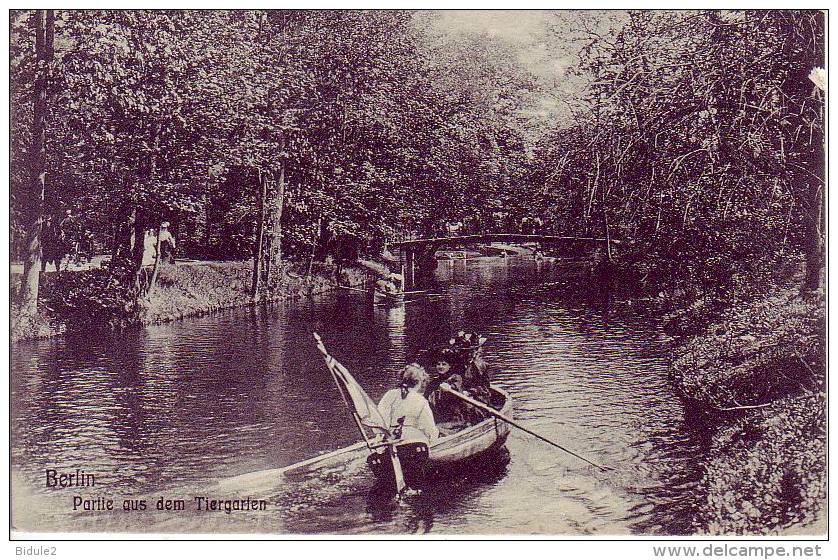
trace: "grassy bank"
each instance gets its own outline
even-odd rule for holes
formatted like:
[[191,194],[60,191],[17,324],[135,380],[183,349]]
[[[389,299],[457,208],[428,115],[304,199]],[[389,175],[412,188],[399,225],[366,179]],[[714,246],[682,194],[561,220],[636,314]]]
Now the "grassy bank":
[[696,530],[701,533],[763,535],[791,532],[822,533],[826,492],[825,306],[821,297],[801,297],[796,289],[789,288],[772,293],[732,312],[677,348],[671,372],[688,405],[691,419],[703,423],[703,428],[713,430],[695,524]]
[[[29,339],[46,338],[62,334],[69,329],[115,328],[129,324],[154,324],[211,313],[219,310],[254,304],[250,295],[252,263],[248,261],[220,261],[216,262],[186,262],[161,267],[156,285],[147,296],[139,301],[136,315],[132,317],[130,323],[118,323],[120,312],[126,305],[123,299],[125,294],[108,286],[108,277],[104,269],[63,272],[46,275],[42,281],[42,297],[38,315],[34,318],[20,318],[15,312],[13,303],[11,337],[12,342]],[[334,289],[336,282],[345,285],[356,286],[368,281],[372,273],[361,267],[344,267],[338,275],[333,267],[322,266],[307,275],[295,263],[288,263],[283,270],[281,280],[274,290],[264,290],[259,302],[290,300],[306,297]]]
[[[252,304],[250,295],[252,270],[252,263],[248,261],[233,262],[199,263],[162,266],[157,285],[142,302],[141,320],[145,324],[159,323],[191,316],[201,315],[223,309]],[[260,301],[276,301],[302,298],[334,289],[336,281],[343,285],[362,285],[370,275],[359,267],[346,268],[341,271],[340,278],[336,280],[335,269],[324,267],[308,276],[290,262],[283,270],[281,282],[275,290],[264,292]]]

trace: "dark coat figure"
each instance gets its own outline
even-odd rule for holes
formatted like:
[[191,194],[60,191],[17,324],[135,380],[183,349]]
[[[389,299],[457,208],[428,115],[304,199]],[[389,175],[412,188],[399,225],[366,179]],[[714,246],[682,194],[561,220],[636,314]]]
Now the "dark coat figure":
[[455,396],[440,389],[441,383],[447,383],[451,388],[486,404],[491,403],[490,381],[487,365],[480,354],[483,339],[475,333],[464,334],[461,330],[449,343],[447,347],[437,351],[431,369],[433,377],[426,391],[426,395],[434,410],[435,417],[439,423],[449,423],[455,428],[479,422],[485,418],[485,413]]
[[175,261],[175,253],[176,245],[175,238],[168,229],[170,225],[169,222],[162,222],[160,226],[160,251],[161,253],[160,258],[161,262],[173,264]]
[[447,348],[436,352],[431,368],[432,378],[426,389],[425,394],[431,404],[437,423],[458,424],[465,424],[467,417],[463,402],[456,397],[440,390],[440,385],[447,382],[454,390],[461,391],[463,386],[462,366],[458,363],[456,354]]
[[464,388],[473,398],[489,405],[491,401],[490,380],[488,373],[488,367],[485,361],[479,356],[475,356],[469,365],[465,368],[464,381]]

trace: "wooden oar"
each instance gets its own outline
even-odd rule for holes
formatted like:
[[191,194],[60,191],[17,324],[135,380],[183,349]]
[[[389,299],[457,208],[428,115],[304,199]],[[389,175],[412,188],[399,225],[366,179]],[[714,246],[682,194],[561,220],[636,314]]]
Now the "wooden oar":
[[343,289],[355,291],[364,293],[368,295],[371,294],[371,290],[360,289],[348,286],[338,285],[338,287]]
[[349,453],[360,451],[367,446],[367,442],[363,441],[351,445],[334,451],[330,452],[278,469],[279,474],[286,474],[307,467],[309,467],[314,464],[331,459],[339,455]]
[[497,418],[502,420],[515,427],[539,439],[564,451],[598,468],[603,471],[613,470],[613,467],[605,466],[597,464],[533,431],[527,428],[492,408],[480,402],[450,388],[447,383],[440,384],[440,389],[447,392],[484,411]]
[[384,296],[389,298],[396,299],[400,298],[404,296],[404,292],[398,292],[390,293],[392,292],[387,292],[376,289],[374,292],[377,295]]

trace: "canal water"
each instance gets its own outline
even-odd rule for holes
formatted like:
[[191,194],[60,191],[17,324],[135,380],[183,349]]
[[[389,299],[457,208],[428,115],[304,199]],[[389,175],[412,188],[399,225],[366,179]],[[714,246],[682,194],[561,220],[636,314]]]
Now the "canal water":
[[[606,300],[577,268],[521,257],[440,261],[430,295],[395,308],[374,307],[361,293],[329,293],[310,300],[238,310],[107,336],[78,336],[14,345],[11,356],[13,526],[24,531],[328,534],[611,535],[689,534],[703,445],[684,422],[682,406],[666,379],[666,345],[653,318],[631,300]],[[363,453],[346,454],[303,476],[285,476],[279,468],[359,441],[357,431],[313,342],[312,331],[320,333],[330,352],[346,366],[375,400],[393,386],[397,370],[423,349],[442,342],[461,327],[487,336],[484,354],[496,385],[511,393],[517,420],[580,454],[615,468],[604,473],[514,428],[503,453],[463,475],[453,473],[426,492],[392,504],[373,499]],[[264,511],[198,511],[196,497],[223,500],[252,498],[267,505]],[[47,488],[46,469],[62,473],[93,473],[96,486]],[[182,511],[166,510],[166,500],[182,499]],[[114,510],[100,510],[111,499]]]

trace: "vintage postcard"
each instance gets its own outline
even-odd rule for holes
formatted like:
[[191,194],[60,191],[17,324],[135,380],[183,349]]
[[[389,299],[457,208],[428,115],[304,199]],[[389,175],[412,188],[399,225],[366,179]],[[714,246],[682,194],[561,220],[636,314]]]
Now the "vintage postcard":
[[188,10],[10,9],[10,537],[14,539],[53,534],[253,537],[576,538],[799,536],[821,540],[827,533],[825,253],[826,12],[814,10],[468,10]]

